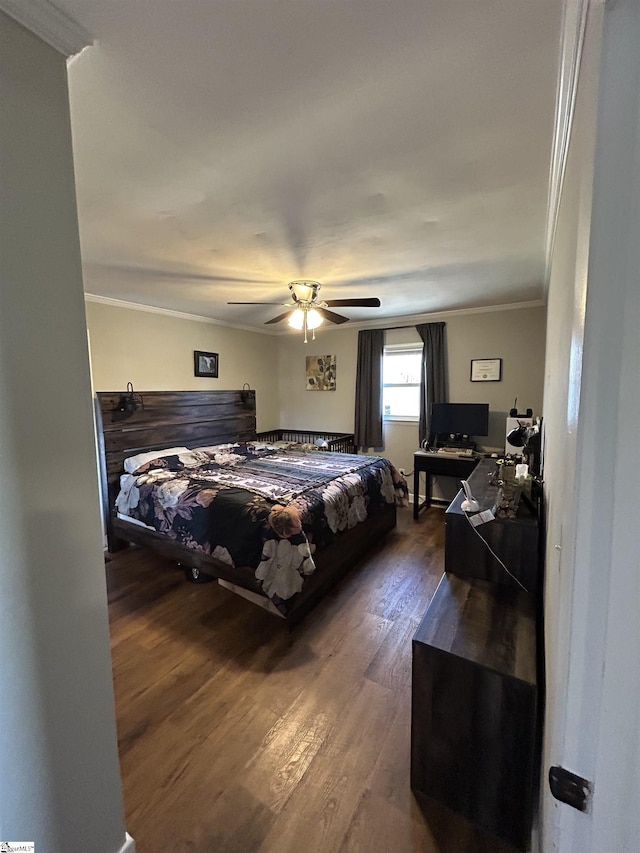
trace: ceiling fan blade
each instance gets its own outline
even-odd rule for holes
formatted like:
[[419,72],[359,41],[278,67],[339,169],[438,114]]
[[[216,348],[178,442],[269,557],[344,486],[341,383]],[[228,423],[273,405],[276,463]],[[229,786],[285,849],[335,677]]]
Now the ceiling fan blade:
[[355,298],[351,299],[345,298],[347,299],[342,299],[324,300],[328,306],[337,307],[380,307],[381,304],[379,298]]
[[227,302],[228,305],[285,305],[288,303],[276,302]]
[[291,315],[294,312],[290,311],[284,313],[277,316],[270,320],[265,322],[265,324],[272,324],[280,322]]
[[341,324],[349,321],[349,318],[344,316],[328,310],[324,308],[318,307],[314,309],[325,319],[333,323],[337,324]]

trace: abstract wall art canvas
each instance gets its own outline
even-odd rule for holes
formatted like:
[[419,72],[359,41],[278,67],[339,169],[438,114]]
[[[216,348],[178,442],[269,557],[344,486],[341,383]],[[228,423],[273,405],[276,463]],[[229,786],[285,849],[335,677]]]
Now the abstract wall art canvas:
[[336,389],[336,355],[306,356],[306,390],[325,391],[332,391]]

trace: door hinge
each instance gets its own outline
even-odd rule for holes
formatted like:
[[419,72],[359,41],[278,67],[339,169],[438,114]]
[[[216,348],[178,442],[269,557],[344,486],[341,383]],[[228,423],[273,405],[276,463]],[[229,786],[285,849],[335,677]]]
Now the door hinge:
[[587,811],[592,787],[591,782],[559,766],[552,766],[549,771],[549,783],[552,795],[557,799],[583,812]]

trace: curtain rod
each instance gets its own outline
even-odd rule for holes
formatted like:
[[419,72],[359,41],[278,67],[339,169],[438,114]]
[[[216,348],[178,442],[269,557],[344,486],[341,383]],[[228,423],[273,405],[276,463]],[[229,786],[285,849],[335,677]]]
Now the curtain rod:
[[[379,329],[383,331],[397,330],[406,329],[416,329],[416,325],[423,325],[419,323],[414,323],[412,324],[402,325],[390,327],[373,327],[365,330],[372,330]],[[445,322],[443,321],[436,321],[439,322]]]
[[389,327],[370,327],[366,329],[362,329],[359,331],[371,331],[378,330],[385,331],[405,329],[416,329],[416,324],[407,324],[409,325],[404,325]]
[[411,328],[415,329],[416,328],[416,324],[407,324],[409,325],[405,325],[390,327],[386,327],[383,329],[384,331],[395,330],[406,329]]

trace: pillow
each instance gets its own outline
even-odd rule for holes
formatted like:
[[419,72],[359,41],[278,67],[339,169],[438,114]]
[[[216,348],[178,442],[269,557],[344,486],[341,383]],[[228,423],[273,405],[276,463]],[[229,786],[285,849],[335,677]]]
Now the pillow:
[[195,448],[195,450],[206,453],[215,455],[215,454],[227,451],[242,446],[237,442],[235,443],[225,443],[223,444],[206,446]]
[[124,470],[128,473],[134,473],[139,467],[152,460],[166,456],[175,455],[188,452],[188,448],[183,446],[160,450],[156,450],[144,452],[124,459]]
[[210,457],[206,452],[197,449],[179,453],[178,456],[178,463],[175,470],[178,470],[196,468],[209,463]]

